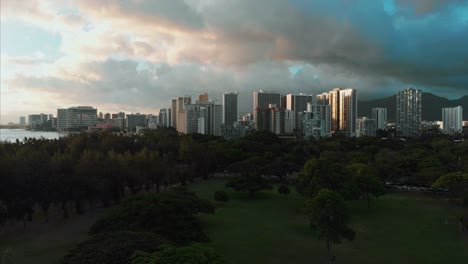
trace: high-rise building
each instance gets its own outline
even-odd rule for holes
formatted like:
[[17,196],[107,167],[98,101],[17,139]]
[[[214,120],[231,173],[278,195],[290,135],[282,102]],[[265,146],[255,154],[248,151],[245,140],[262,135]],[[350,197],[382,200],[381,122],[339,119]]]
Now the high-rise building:
[[22,125],[26,125],[26,120],[25,116],[20,116],[19,120],[19,124]]
[[420,135],[422,116],[422,91],[411,88],[409,88],[398,92],[396,96],[396,121],[397,125],[396,129],[398,134],[404,137],[412,137]]
[[200,94],[198,96],[198,101],[201,102],[209,102],[209,98],[208,93],[204,92],[206,93]]
[[106,120],[111,119],[111,114],[110,113],[106,113],[105,115],[104,113],[104,119],[108,119]]
[[99,119],[103,119],[104,117],[102,112],[99,112],[99,116],[98,114]]
[[166,127],[168,127],[170,126],[171,118],[172,120],[171,113],[171,109],[169,108],[162,108],[164,109],[160,109],[159,114],[159,125]]
[[318,94],[316,97],[317,102],[315,103],[318,105],[329,105],[329,93],[325,92],[326,93]]
[[184,111],[179,113],[179,125],[177,130],[182,133],[197,133],[215,135],[219,136],[221,132],[220,130],[222,118],[222,106],[216,104],[212,102],[201,102],[199,101],[195,104],[186,104]]
[[462,132],[463,122],[463,110],[462,106],[456,106],[458,107],[448,108],[443,108],[442,111],[442,116],[443,128],[442,132],[446,134],[460,133]]
[[298,129],[302,126],[299,121],[298,114],[303,112],[307,110],[307,105],[308,103],[312,103],[313,99],[313,95],[304,94],[300,93],[302,94],[287,94],[286,97],[286,106],[285,108],[294,112],[293,119],[294,117],[294,129]]
[[223,124],[226,126],[233,126],[234,123],[237,122],[238,116],[238,93],[236,92],[234,93],[227,93],[223,94],[223,101],[222,103],[224,111],[223,112]]
[[177,116],[176,117],[175,124],[175,129],[176,127],[177,131],[182,132],[186,130],[184,126],[186,121],[184,112],[185,112],[185,105],[190,104],[191,104],[191,97],[187,96],[183,96],[185,97],[179,97],[176,99],[175,106],[175,113],[173,110],[172,114]]
[[48,119],[48,115],[46,114],[40,113],[42,114],[33,114],[28,116],[28,125],[31,126],[40,125],[46,123]]
[[335,133],[344,133],[348,136],[354,136],[356,133],[357,105],[357,98],[356,89],[348,88],[343,89],[341,88],[336,88],[328,93],[328,97],[323,94],[317,97],[318,101],[322,104],[328,100],[330,106],[331,114],[331,131]]
[[172,99],[171,102],[171,119],[170,126],[176,128],[177,130],[177,113],[178,115],[177,106],[177,99]]
[[376,136],[376,130],[377,132],[376,125],[376,120],[374,119],[370,119],[366,117],[361,117],[363,118],[357,119],[357,125],[358,127],[357,132],[357,136]]
[[340,90],[340,120],[339,118],[340,123],[339,128],[341,132],[345,132],[349,136],[355,136],[357,128],[356,124],[357,116],[357,95],[355,89],[348,88]]
[[118,118],[125,119],[125,112],[119,112],[118,114]]
[[68,110],[66,109],[57,109],[57,130],[59,131],[63,130],[67,130],[69,126],[68,123]]
[[269,106],[274,105],[276,107],[281,105],[281,95],[276,92],[269,92],[262,90],[259,92],[253,92],[253,111],[254,117],[255,129],[260,130],[265,129],[265,127],[271,127],[270,123],[264,125],[263,122],[267,120],[262,116],[262,120],[258,120],[258,114],[264,115],[265,111],[269,112]]
[[147,116],[144,114],[137,113],[135,114],[127,114],[126,117],[126,130],[129,132],[135,132],[137,129],[137,127],[143,127],[147,125],[147,120],[146,122]]
[[372,119],[374,119],[375,120],[376,130],[384,130],[386,129],[387,119],[387,108],[372,108]]
[[331,124],[331,116],[330,105],[313,105],[309,103],[307,109],[307,111],[300,113],[300,121],[302,124],[302,130],[305,137],[307,138],[311,137],[318,138],[331,136],[331,130],[330,132]]
[[86,129],[89,127],[95,127],[97,122],[97,109],[89,106],[79,106],[75,107],[71,107],[67,109],[57,109],[57,130],[61,131],[68,130],[75,130]]

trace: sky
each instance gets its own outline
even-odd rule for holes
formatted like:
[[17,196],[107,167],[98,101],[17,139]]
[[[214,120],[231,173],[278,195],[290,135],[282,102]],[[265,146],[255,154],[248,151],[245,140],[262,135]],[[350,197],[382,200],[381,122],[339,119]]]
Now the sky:
[[212,99],[221,103],[221,97],[224,92],[239,91],[239,111],[252,111],[252,93],[261,89],[289,93],[321,93],[337,87],[351,87],[357,89],[360,100],[389,96],[402,89],[412,87],[452,99],[468,95],[468,0],[206,0],[62,0],[58,1],[34,0],[1,0],[1,20],[0,123],[18,122],[20,116],[36,113],[56,114],[56,109],[80,105],[95,106],[99,112],[157,113],[160,108],[170,107],[170,98],[207,92]]

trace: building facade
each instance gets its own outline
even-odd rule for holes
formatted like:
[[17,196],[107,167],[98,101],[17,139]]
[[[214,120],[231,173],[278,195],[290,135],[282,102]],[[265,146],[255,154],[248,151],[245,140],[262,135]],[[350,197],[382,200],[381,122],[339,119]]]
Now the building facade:
[[236,92],[234,93],[227,93],[223,94],[222,104],[223,106],[223,121],[222,121],[225,126],[233,126],[236,121],[237,123],[238,119],[238,93]]
[[90,127],[95,127],[97,123],[97,109],[89,106],[79,106],[75,107],[71,107],[66,109],[57,109],[57,131],[76,130],[82,130],[87,129]]
[[144,114],[137,113],[135,114],[127,114],[126,117],[126,130],[129,132],[135,132],[137,131],[137,127],[143,127],[147,125],[147,116]]
[[285,108],[294,112],[293,118],[295,119],[294,121],[294,125],[293,129],[300,129],[301,125],[298,116],[298,114],[306,111],[308,103],[312,103],[313,99],[313,95],[311,95],[300,93],[302,94],[287,94],[286,97],[286,106]]
[[270,105],[274,105],[276,107],[281,105],[281,95],[276,92],[271,92],[260,90],[260,92],[253,92],[253,111],[254,123],[255,129],[260,130],[268,130],[271,125],[269,119],[263,116],[259,118],[259,115],[265,115],[264,111],[269,112]]
[[463,122],[463,110],[462,106],[456,106],[458,107],[448,108],[443,108],[442,111],[442,116],[443,128],[442,132],[446,134],[460,133],[462,132]]
[[357,135],[358,136],[376,136],[376,130],[377,132],[376,125],[376,121],[375,119],[371,119],[366,117],[364,117],[357,119],[358,130]]
[[376,126],[376,130],[384,130],[386,129],[387,119],[387,108],[372,108],[372,119],[376,120],[375,121]]
[[421,128],[422,114],[422,91],[411,88],[409,88],[398,92],[396,96],[396,129],[399,136],[408,137],[414,137],[420,135]]
[[159,121],[158,122],[160,126],[166,127],[170,127],[171,122],[172,118],[171,113],[171,109],[169,108],[162,108],[164,109],[160,109],[158,119],[159,117]]

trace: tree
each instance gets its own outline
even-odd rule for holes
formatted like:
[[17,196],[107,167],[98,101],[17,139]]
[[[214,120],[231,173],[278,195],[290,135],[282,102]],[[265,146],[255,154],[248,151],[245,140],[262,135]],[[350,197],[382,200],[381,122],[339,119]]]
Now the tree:
[[182,247],[177,247],[166,245],[160,247],[158,251],[151,253],[146,253],[141,251],[137,251],[132,258],[132,264],[178,264],[176,263],[185,264],[221,264],[225,263],[221,256],[216,253],[213,248],[207,246],[199,243],[195,243],[190,245]]
[[118,206],[109,210],[107,214],[100,218],[90,229],[91,234],[122,231],[149,232],[158,233],[171,242],[183,244],[195,241],[207,241],[208,238],[203,231],[201,224],[195,216],[197,213],[214,213],[214,207],[208,202],[197,197],[195,194],[184,189],[177,189],[172,191],[156,194],[141,194],[133,196],[125,200]]
[[331,251],[331,247],[333,243],[341,243],[342,239],[354,240],[355,236],[355,232],[348,226],[349,220],[349,215],[343,198],[340,194],[328,189],[321,189],[314,198],[306,203],[306,211],[310,218],[311,227],[317,232],[319,239],[326,241],[329,260],[333,263],[334,257]]
[[263,190],[271,190],[273,187],[269,182],[268,180],[257,174],[244,174],[244,175],[231,179],[226,185],[227,188],[232,188],[237,191],[246,191],[248,192],[250,196],[252,196],[257,192]]
[[348,187],[345,185],[350,182],[349,177],[346,177],[346,172],[341,164],[336,162],[332,162],[326,159],[319,158],[321,159],[311,158],[305,165],[303,171],[299,175],[297,187],[299,193],[309,197],[314,197],[320,189],[324,189],[325,188],[334,190],[339,192],[347,197],[347,193],[349,192]]
[[92,264],[96,263],[107,264],[124,264],[129,263],[129,259],[136,250],[147,251],[151,252],[156,250],[163,244],[168,243],[161,236],[153,233],[137,232],[117,232],[115,233],[105,233],[92,236],[69,251],[62,261],[62,264]]
[[455,173],[451,173],[441,176],[434,184],[433,182],[433,187],[438,188],[448,188],[451,194],[456,197],[463,198],[468,191],[468,173],[461,172],[457,172]]
[[378,196],[382,194],[383,190],[382,186],[379,181],[376,170],[370,166],[365,164],[359,163],[355,163],[348,166],[348,170],[349,170],[351,174],[354,187],[356,188],[357,194],[360,198],[366,200],[369,208],[370,206],[370,202],[373,198]]

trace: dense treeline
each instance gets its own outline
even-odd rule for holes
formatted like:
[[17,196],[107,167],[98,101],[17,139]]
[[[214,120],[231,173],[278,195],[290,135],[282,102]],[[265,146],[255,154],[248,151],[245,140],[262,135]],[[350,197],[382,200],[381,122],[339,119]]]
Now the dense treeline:
[[[222,138],[197,134],[189,135],[180,135],[172,128],[147,131],[140,135],[121,135],[110,133],[84,133],[53,140],[37,139],[27,139],[23,142],[0,143],[0,222],[32,220],[35,209],[40,208],[46,219],[51,205],[60,208],[66,219],[72,211],[80,215],[89,207],[97,204],[106,206],[117,203],[126,196],[150,190],[158,191],[170,185],[192,181],[196,178],[205,178],[216,172],[221,173],[228,172],[273,175],[281,179],[288,178],[291,172],[304,170],[299,179],[304,192],[317,192],[311,184],[321,180],[315,176],[325,169],[335,177],[330,179],[338,183],[352,175],[356,176],[354,188],[366,188],[366,181],[360,174],[374,174],[381,181],[390,181],[397,183],[429,186],[441,176],[450,173],[468,170],[468,141],[458,142],[443,136],[422,138],[409,140],[370,138],[332,138],[320,140],[286,141],[269,132],[256,132],[238,140],[226,141]],[[370,196],[351,190],[347,195],[358,195],[366,199]]]

